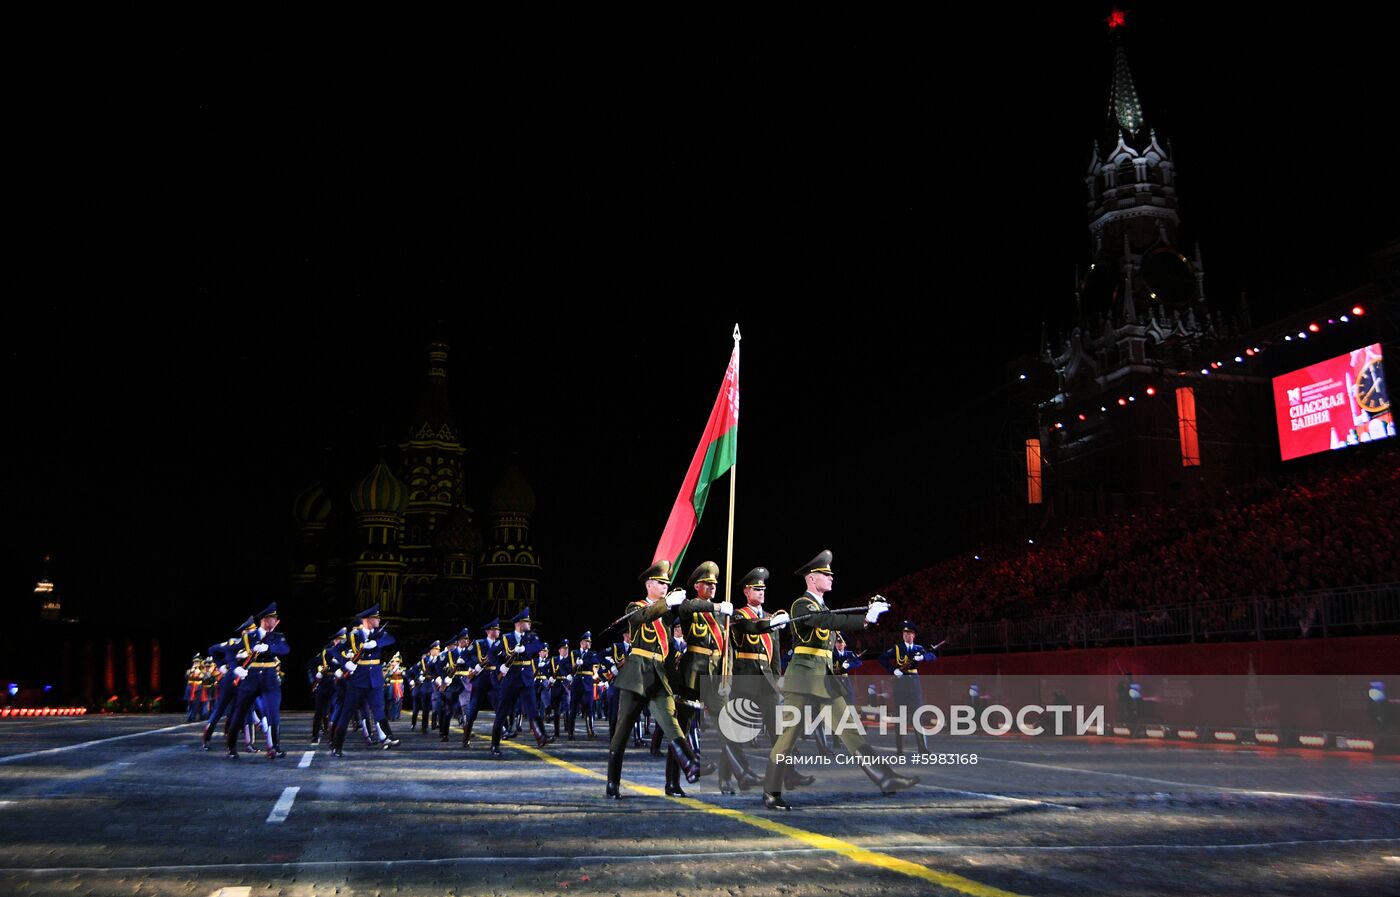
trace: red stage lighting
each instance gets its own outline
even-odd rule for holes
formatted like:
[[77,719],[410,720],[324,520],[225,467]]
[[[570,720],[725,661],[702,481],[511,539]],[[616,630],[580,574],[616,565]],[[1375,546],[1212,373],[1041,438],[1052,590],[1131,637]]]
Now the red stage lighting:
[[1121,406],[1126,406],[1128,401],[1124,398],[1120,397],[1117,401],[1117,404]]
[[1148,386],[1145,391],[1148,396],[1155,396],[1156,392],[1156,387]]
[[1364,307],[1357,305],[1352,308],[1352,314],[1356,316],[1363,316],[1365,313]]
[[1320,331],[1320,326],[1315,322],[1309,324],[1308,329],[1311,333],[1316,333]]

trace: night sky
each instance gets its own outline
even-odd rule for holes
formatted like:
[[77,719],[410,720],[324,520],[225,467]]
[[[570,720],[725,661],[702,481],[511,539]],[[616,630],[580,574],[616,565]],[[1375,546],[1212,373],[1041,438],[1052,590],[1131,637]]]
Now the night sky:
[[[10,499],[3,580],[10,605],[28,603],[46,551],[67,607],[89,618],[115,606],[145,614],[177,609],[201,646],[289,588],[293,496],[325,471],[367,473],[381,445],[401,442],[424,379],[429,337],[450,342],[449,381],[479,527],[489,538],[489,489],[514,460],[539,495],[532,536],[545,566],[538,617],[600,627],[634,595],[721,381],[736,320],[744,330],[736,569],[769,565],[782,604],[799,583],[788,571],[825,547],[835,551],[839,599],[849,599],[969,545],[960,521],[986,470],[984,445],[1006,417],[999,393],[1010,358],[1035,351],[1046,309],[1064,304],[1089,249],[1083,180],[1091,141],[1102,132],[1113,61],[1102,6],[1047,4],[1027,14],[969,8],[932,19],[827,20],[819,37],[728,22],[727,36],[701,41],[655,22],[650,43],[601,43],[530,30],[470,31],[456,48],[423,48],[386,32],[384,44],[211,55],[192,45],[131,65],[57,65],[25,91],[10,130],[16,156],[4,389],[3,492]],[[1393,28],[1371,17],[1309,18],[1274,5],[1226,11],[1143,2],[1129,12],[1128,53],[1148,121],[1175,151],[1184,240],[1201,242],[1209,297],[1231,312],[1244,289],[1256,323],[1362,283],[1367,255],[1395,237]],[[718,490],[684,565],[722,556],[727,487]]]

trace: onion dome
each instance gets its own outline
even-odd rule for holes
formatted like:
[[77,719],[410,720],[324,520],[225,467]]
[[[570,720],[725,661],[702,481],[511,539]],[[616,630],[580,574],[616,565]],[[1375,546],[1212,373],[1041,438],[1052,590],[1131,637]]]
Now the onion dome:
[[492,493],[491,505],[494,512],[518,512],[528,515],[533,513],[536,503],[535,493],[517,466],[512,465],[503,478],[496,486]]
[[293,513],[296,520],[303,524],[324,524],[329,518],[332,508],[331,501],[323,484],[318,481],[297,496],[293,504]]
[[404,483],[394,475],[382,458],[370,472],[353,490],[351,496],[351,505],[356,512],[374,512],[402,514],[407,506],[408,490]]

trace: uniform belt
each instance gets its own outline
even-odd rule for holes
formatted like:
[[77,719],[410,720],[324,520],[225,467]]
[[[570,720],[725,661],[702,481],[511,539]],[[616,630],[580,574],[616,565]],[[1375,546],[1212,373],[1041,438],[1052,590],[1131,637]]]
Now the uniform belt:
[[638,656],[664,662],[665,656],[661,654],[648,651],[641,649],[633,648],[631,651],[629,656]]
[[714,655],[716,651],[710,648],[699,646],[688,646],[688,651],[696,654],[710,656]]
[[531,661],[527,659],[528,660],[517,660],[511,662],[510,666],[515,667],[531,666]]
[[814,655],[829,658],[833,655],[829,649],[821,649],[804,646],[799,646],[794,648],[794,654],[801,654]]
[[274,668],[279,665],[275,660],[271,662],[255,662],[248,665],[252,668]]
[[356,666],[371,665],[378,665],[382,663],[382,659],[364,659],[356,662]]
[[462,670],[454,672],[454,676],[459,677],[465,677],[473,675],[474,670]]
[[736,652],[735,657],[739,659],[755,660],[760,661],[768,661],[770,658],[765,655],[757,653],[741,652]]

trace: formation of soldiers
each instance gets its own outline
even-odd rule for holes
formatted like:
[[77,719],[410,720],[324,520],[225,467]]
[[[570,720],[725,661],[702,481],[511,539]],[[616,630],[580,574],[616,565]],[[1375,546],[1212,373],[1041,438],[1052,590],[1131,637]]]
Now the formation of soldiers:
[[[683,786],[715,772],[720,792],[731,795],[761,785],[767,809],[791,809],[782,792],[814,781],[780,759],[791,754],[802,727],[779,728],[779,704],[802,706],[813,718],[827,707],[838,720],[854,702],[849,676],[863,661],[847,649],[842,631],[875,625],[890,606],[877,596],[866,608],[831,610],[823,600],[835,581],[828,550],[796,570],[807,588],[789,609],[770,614],[764,607],[769,570],[757,566],[742,577],[743,605],[715,600],[720,570],[715,562],[700,563],[686,582],[694,594],[672,587],[672,563],[663,558],[641,574],[645,595],[629,604],[608,631],[621,626],[621,639],[604,650],[595,650],[591,630],[551,646],[535,633],[529,607],[508,621],[490,620],[475,640],[467,628],[431,644],[407,667],[382,623],[378,605],[357,613],[354,628],[342,628],[307,662],[306,675],[313,692],[312,745],[328,738],[332,755],[340,759],[351,727],[372,747],[388,749],[401,743],[391,728],[406,701],[411,708],[410,729],[451,741],[454,722],[461,729],[460,747],[469,750],[480,710],[492,709],[490,756],[502,757],[501,741],[527,731],[541,749],[562,736],[575,741],[577,719],[584,719],[584,738],[595,739],[594,718],[603,713],[610,724],[606,797],[620,800],[622,770],[628,745],[643,745],[643,732],[652,729],[652,754],[666,754],[665,792],[683,797]],[[228,758],[238,759],[237,737],[252,751],[258,730],[263,733],[268,760],[283,756],[279,718],[284,659],[289,651],[274,604],[251,617],[189,670],[187,698],[194,700],[195,675],[213,699],[201,740],[206,751],[222,718]],[[756,770],[743,749],[715,725],[709,757],[700,749],[705,717],[717,723],[728,702],[738,698],[755,708],[773,743],[766,770]],[[895,678],[897,702],[920,702],[917,663],[935,658],[933,650],[914,644],[915,626],[906,620],[900,641],[879,659]],[[881,792],[888,794],[918,784],[877,760],[863,734],[843,730],[839,741]],[[837,753],[833,740],[821,729],[814,733],[821,752]],[[785,630],[792,646],[785,655],[780,646]]]

